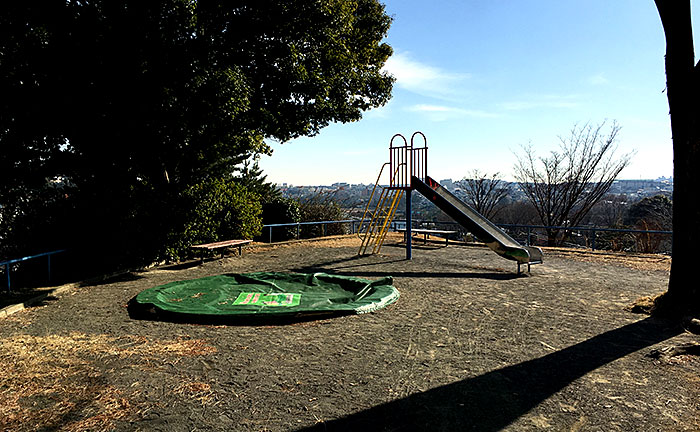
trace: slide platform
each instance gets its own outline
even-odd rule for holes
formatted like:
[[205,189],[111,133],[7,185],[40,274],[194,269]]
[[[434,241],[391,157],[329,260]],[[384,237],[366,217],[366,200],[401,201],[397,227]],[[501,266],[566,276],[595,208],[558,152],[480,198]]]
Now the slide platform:
[[541,248],[530,246],[523,246],[494,224],[455,196],[433,179],[426,175],[426,181],[422,181],[418,177],[412,176],[411,181],[411,186],[480,240],[500,256],[518,262],[518,274],[522,264],[528,265],[528,272],[531,264],[539,264],[543,262],[543,254]]

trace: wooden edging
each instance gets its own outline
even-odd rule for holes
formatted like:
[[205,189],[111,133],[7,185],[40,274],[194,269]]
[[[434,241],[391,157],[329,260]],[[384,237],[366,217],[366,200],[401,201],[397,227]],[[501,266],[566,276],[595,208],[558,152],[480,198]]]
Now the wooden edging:
[[8,316],[23,310],[51,296],[59,295],[67,292],[74,288],[78,287],[82,284],[79,282],[62,285],[47,291],[18,304],[10,305],[0,309],[0,318],[4,318]]
[[64,284],[46,291],[21,303],[10,305],[0,309],[0,319],[1,319],[26,309],[36,304],[49,297],[60,295],[68,292],[73,289],[92,284],[111,278],[130,273],[132,271],[122,271],[119,272],[87,279],[83,281],[75,282]]

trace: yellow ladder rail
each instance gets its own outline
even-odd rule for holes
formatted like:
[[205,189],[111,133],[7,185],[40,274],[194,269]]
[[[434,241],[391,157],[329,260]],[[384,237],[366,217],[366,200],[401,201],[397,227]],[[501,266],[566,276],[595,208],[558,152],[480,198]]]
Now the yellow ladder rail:
[[[374,212],[370,212],[371,218],[366,231],[357,255],[362,255],[366,254],[370,244],[373,244],[372,254],[379,253],[384,242],[391,223],[395,215],[396,210],[403,194],[403,190],[399,189],[395,189],[391,190],[380,186],[382,190]],[[370,202],[373,197],[380,180],[383,169],[388,164],[384,164],[377,179],[377,181],[365,209],[358,233],[358,236],[368,212]],[[390,184],[395,179],[398,172],[403,164],[401,164],[395,169]]]
[[363,214],[359,228],[357,233],[358,237],[361,237],[361,229],[368,212],[369,207],[371,203],[376,190],[379,184],[380,179],[384,169],[390,163],[388,162],[383,164],[381,168],[378,176],[366,205]]
[[390,224],[394,217],[397,208],[403,194],[403,190],[395,190],[393,196],[392,203],[390,207],[384,220],[384,224],[379,232],[375,246],[372,253],[379,253],[380,250],[386,238]]
[[377,205],[375,209],[371,214],[371,218],[360,249],[361,250],[357,253],[362,255],[367,253],[367,249],[372,242],[375,238],[376,233],[378,224],[383,212],[385,203],[387,200],[388,192],[387,194],[388,189],[382,188],[382,189]]

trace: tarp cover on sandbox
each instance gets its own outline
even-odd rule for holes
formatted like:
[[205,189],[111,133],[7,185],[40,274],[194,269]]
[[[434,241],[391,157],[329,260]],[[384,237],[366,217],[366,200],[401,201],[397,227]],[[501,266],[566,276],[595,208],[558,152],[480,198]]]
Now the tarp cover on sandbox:
[[269,272],[257,272],[241,274],[225,274],[190,280],[174,282],[144,290],[135,297],[135,304],[145,307],[155,307],[157,312],[213,317],[256,318],[283,316],[354,314],[372,312],[396,301],[399,295],[390,276],[374,281],[359,278],[321,273],[308,274]]

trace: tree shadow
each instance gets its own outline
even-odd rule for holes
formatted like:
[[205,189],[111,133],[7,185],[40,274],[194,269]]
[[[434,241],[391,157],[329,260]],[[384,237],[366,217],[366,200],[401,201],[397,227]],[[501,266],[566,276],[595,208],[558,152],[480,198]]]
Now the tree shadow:
[[[358,270],[362,268],[376,266],[381,266],[394,263],[406,263],[407,259],[391,257],[389,260],[375,260],[367,262],[368,258],[375,255],[354,256],[346,257],[296,268],[290,269],[291,272],[306,273],[322,273],[335,274],[347,276],[366,277],[378,277],[395,276],[415,278],[418,277],[423,278],[427,277],[446,278],[463,278],[482,279],[500,281],[511,280],[528,276],[524,273],[518,274],[503,270],[501,271],[473,271],[451,272],[407,271],[398,270],[393,272],[387,271],[368,271]],[[475,270],[481,267],[473,267]]]
[[319,424],[301,430],[308,431],[449,431],[462,430],[497,431],[507,426],[548,398],[582,376],[612,361],[680,334],[682,330],[679,326],[652,318],[646,319],[612,330],[543,357],[500,369],[475,377],[429,390],[376,406],[346,417]]
[[320,272],[324,273],[358,277],[385,277],[390,276],[394,277],[415,278],[463,278],[480,279],[500,281],[512,280],[527,276],[523,274],[519,275],[514,273],[496,272],[437,272],[397,271],[393,272],[381,271],[346,271],[343,267],[337,268],[326,268],[322,266],[313,265],[299,268],[291,269],[292,272],[305,273],[316,273]]
[[80,287],[91,286],[100,286],[123,282],[130,282],[139,280],[145,278],[142,276],[140,276],[131,272],[126,272],[115,275],[104,277],[90,279],[86,281],[80,283]]

